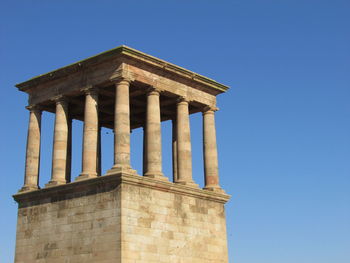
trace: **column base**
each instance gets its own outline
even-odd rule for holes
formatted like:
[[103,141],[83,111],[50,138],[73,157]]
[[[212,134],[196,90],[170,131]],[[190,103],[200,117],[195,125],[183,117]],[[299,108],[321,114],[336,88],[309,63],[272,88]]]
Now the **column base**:
[[45,187],[52,187],[60,185],[66,184],[66,181],[55,181],[51,180],[51,181],[48,182],[50,183],[45,184]]
[[106,175],[114,174],[119,173],[123,173],[133,175],[137,175],[137,174],[136,170],[132,169],[131,166],[127,165],[128,166],[116,165],[114,166],[110,169],[107,171]]
[[163,181],[169,181],[169,180],[166,176],[165,177],[163,173],[156,173],[148,172],[143,175],[146,177],[151,178]]
[[76,176],[75,181],[84,180],[88,179],[95,178],[97,177],[97,173],[81,173],[77,178]]
[[202,189],[205,190],[214,192],[226,194],[226,192],[219,186],[206,186]]
[[179,184],[195,188],[199,188],[199,185],[193,182],[194,181],[188,181],[190,182],[186,181],[177,181],[176,184]]
[[38,190],[41,188],[38,186],[24,186],[17,192],[22,193],[20,192],[25,192]]

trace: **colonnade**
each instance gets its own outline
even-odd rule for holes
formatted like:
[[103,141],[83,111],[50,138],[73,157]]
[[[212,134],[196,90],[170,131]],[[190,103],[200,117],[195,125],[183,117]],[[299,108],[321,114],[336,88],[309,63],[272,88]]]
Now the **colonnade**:
[[[114,164],[107,174],[117,172],[134,173],[130,164],[130,100],[129,95],[130,79],[122,78],[115,81],[114,148]],[[182,97],[177,100],[176,118],[172,119],[173,129],[172,144],[173,178],[174,183],[197,187],[192,178],[192,159],[189,114],[189,102]],[[161,180],[167,180],[162,171],[162,160],[160,92],[157,88],[148,88],[147,93],[147,101],[146,120],[144,130],[143,176]],[[82,173],[74,180],[80,180],[97,177],[100,173],[100,130],[98,118],[98,89],[90,86],[83,89],[85,97],[82,168]],[[45,187],[65,184],[71,181],[68,177],[71,158],[71,125],[68,110],[68,100],[63,96],[54,97],[56,105],[51,179]],[[41,117],[41,108],[34,106],[26,107],[30,112],[26,154],[25,177],[24,185],[20,191],[27,191],[39,189],[40,143]],[[205,180],[205,189],[215,191],[221,191],[219,184],[215,121],[214,116],[215,109],[211,107],[204,107],[203,112],[203,145]]]

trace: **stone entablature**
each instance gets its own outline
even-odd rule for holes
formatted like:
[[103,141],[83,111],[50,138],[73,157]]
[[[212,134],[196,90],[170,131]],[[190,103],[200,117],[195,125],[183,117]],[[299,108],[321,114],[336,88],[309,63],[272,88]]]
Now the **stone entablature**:
[[[79,104],[79,96],[82,95],[81,88],[87,86],[95,86],[99,88],[100,92],[106,96],[110,96],[112,92],[113,80],[119,78],[127,78],[132,80],[131,91],[135,90],[136,95],[140,95],[145,86],[150,86],[157,87],[162,93],[165,98],[173,98],[176,96],[186,97],[192,104],[191,112],[198,112],[202,106],[208,105],[213,107],[217,104],[215,96],[226,91],[228,87],[198,74],[125,46],[122,46],[101,54],[34,78],[22,83],[16,85],[20,90],[29,93],[29,105],[40,104],[44,104],[48,111],[55,112],[50,101],[53,97],[64,94],[72,99],[73,103]],[[77,119],[81,118],[82,114],[77,114]],[[166,102],[169,106],[170,101]]]

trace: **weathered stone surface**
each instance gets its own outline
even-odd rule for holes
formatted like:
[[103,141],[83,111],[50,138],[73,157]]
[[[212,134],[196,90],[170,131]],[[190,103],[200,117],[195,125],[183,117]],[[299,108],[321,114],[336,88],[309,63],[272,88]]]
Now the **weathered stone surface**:
[[162,170],[162,155],[161,132],[160,104],[159,97],[160,95],[158,90],[152,89],[147,93],[147,100],[146,123],[146,128],[145,149],[147,153],[145,159],[147,169],[144,175],[160,179],[167,180],[167,178],[163,175]]
[[50,182],[46,186],[48,187],[66,183],[67,182],[66,177],[67,167],[68,145],[68,136],[69,132],[68,127],[68,104],[63,96],[59,96],[59,97],[55,99],[56,105],[55,125],[54,130],[53,156],[52,161],[52,169],[51,178]]
[[228,199],[227,195],[189,187],[145,177],[123,174],[117,174],[79,181],[68,184],[15,195],[19,205],[15,262],[35,263],[42,262],[177,262],[227,262],[226,227],[224,209],[224,204]]
[[85,97],[84,121],[83,144],[82,168],[82,172],[76,180],[86,179],[87,178],[96,177],[98,173],[98,158],[99,152],[98,152],[100,137],[99,138],[98,115],[98,94],[96,90],[91,87],[89,87],[84,90],[86,92]]
[[19,204],[15,262],[29,263],[34,262],[101,262],[109,260],[105,262],[120,262],[120,227],[121,201],[119,184],[117,180],[87,180],[60,186],[53,187],[32,192],[26,195],[19,195],[15,196]]
[[122,226],[121,233],[123,262],[218,262],[227,262],[226,227],[224,211],[224,205],[215,201],[202,199],[201,196],[191,196],[126,184],[122,186],[122,215],[121,220]]
[[28,129],[27,142],[26,156],[25,173],[25,178],[24,185],[20,191],[26,191],[36,189],[38,189],[39,172],[40,152],[41,128],[41,111],[34,107],[27,107],[30,112],[29,125]]

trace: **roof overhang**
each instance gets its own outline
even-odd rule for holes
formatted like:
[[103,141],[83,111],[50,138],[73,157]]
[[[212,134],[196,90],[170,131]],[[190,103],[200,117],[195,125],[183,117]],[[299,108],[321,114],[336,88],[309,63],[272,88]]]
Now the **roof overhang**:
[[93,65],[99,63],[122,56],[126,56],[139,61],[161,68],[165,71],[178,75],[209,87],[213,89],[218,93],[222,93],[227,91],[229,87],[209,78],[193,72],[186,69],[160,59],[129,47],[123,45],[88,58],[60,68],[38,76],[32,78],[24,82],[16,84],[16,87],[20,90],[24,92],[33,87],[56,79],[64,77]]

